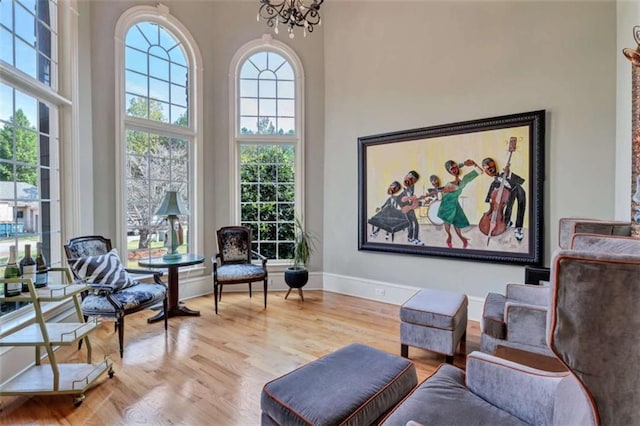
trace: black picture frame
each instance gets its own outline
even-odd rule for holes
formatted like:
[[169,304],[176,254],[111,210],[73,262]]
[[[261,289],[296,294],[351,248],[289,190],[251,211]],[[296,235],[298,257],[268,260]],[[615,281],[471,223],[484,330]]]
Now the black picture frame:
[[[528,112],[368,136],[358,137],[358,170],[359,190],[358,249],[415,255],[435,256],[514,264],[540,265],[543,259],[543,207],[545,110]],[[499,177],[493,176],[482,170],[484,158],[493,158]],[[439,178],[441,185],[433,186],[430,179],[433,174]],[[510,166],[506,181],[501,179],[508,161]],[[389,189],[393,181],[401,185],[399,191],[396,185]],[[449,170],[444,164],[451,159]],[[417,174],[418,180],[410,184]]]

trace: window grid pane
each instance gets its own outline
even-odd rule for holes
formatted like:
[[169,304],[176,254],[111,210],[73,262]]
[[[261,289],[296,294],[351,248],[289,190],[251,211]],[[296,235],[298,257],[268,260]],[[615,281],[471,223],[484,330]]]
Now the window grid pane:
[[[41,241],[45,258],[51,260],[60,258],[59,252],[53,254],[51,240],[53,233],[60,233],[60,224],[52,222],[52,203],[59,204],[58,194],[52,192],[54,180],[58,180],[57,165],[51,164],[50,152],[57,148],[57,136],[50,131],[58,126],[52,126],[54,108],[42,103],[38,99],[25,94],[4,83],[0,83],[0,92],[3,97],[2,113],[0,117],[0,243],[0,276],[4,276],[4,270],[8,262],[9,246],[16,246],[18,261],[23,257],[26,243],[32,246],[32,256],[36,255],[36,244]],[[0,316],[21,308],[25,304],[2,303]]]
[[[193,211],[189,198],[190,191],[189,174],[189,166],[191,161],[190,144],[188,140],[172,138],[148,132],[126,130],[126,171],[125,175],[127,192],[126,203],[126,215],[128,243],[128,265],[136,268],[138,259],[158,256],[166,253],[165,243],[168,224],[165,217],[156,216],[155,213],[162,202],[166,191],[177,190],[182,198],[182,202],[189,210]],[[179,247],[179,251],[185,254],[188,250],[188,243],[191,239],[190,235],[189,216],[180,217],[180,223],[185,243]]]
[[240,68],[240,98],[238,128],[240,134],[262,134],[295,135],[295,81],[292,68],[285,58],[275,52],[259,52],[249,57]]
[[295,148],[290,145],[264,145],[242,144],[240,148],[240,179],[241,191],[240,196],[241,224],[250,227],[253,231],[253,239],[256,250],[271,259],[284,260],[293,258],[294,217],[295,195],[294,185],[295,181]]
[[1,58],[10,65],[50,87],[56,88],[57,84],[51,77],[57,73],[57,34],[56,11],[57,5],[54,0],[42,0],[35,2],[29,2],[13,0],[3,0],[0,5],[0,22],[3,26],[0,36],[2,53]]
[[139,117],[185,127],[189,126],[189,98],[188,79],[189,69],[186,65],[186,59],[180,43],[169,31],[157,24],[149,22],[143,22],[132,26],[127,33],[125,46],[126,110],[128,116]]

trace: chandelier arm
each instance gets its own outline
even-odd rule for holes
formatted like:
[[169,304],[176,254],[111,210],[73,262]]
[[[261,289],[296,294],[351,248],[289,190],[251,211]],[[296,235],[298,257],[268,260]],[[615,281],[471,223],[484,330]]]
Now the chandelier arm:
[[278,2],[277,0],[260,0],[261,5],[257,16],[264,19],[269,27],[273,27],[278,23],[284,24],[288,25],[290,35],[295,26],[302,27],[312,33],[314,26],[320,23],[321,19],[319,11],[320,7],[324,0],[313,0],[309,6],[305,5],[303,0],[282,0]]

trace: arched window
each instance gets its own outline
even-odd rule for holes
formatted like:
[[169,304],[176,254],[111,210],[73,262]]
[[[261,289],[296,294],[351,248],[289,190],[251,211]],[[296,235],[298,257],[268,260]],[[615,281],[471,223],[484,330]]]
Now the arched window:
[[301,63],[296,54],[287,46],[266,35],[261,39],[250,42],[239,49],[231,63],[230,96],[234,118],[231,133],[232,177],[232,216],[236,222],[253,228],[254,249],[276,262],[288,263],[293,256],[294,225],[296,216],[302,219],[303,193],[303,167],[304,129],[303,110],[304,78]]
[[116,96],[119,120],[119,153],[121,172],[117,174],[119,180],[121,211],[120,226],[121,246],[127,246],[129,262],[135,267],[140,257],[153,257],[163,252],[169,223],[164,218],[155,214],[168,190],[178,191],[184,204],[191,214],[180,218],[180,227],[184,235],[184,243],[179,249],[184,252],[195,251],[203,245],[198,236],[200,208],[197,194],[202,190],[198,161],[201,142],[200,97],[200,56],[193,40],[184,27],[170,15],[167,7],[158,4],[158,7],[139,6],[126,11],[117,23],[116,37],[122,43],[116,43],[117,73],[119,80]]

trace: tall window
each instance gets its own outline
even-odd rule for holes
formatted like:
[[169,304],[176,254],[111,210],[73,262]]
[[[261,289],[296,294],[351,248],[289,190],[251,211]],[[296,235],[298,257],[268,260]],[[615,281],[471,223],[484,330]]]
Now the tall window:
[[236,115],[232,138],[232,151],[236,165],[232,179],[236,184],[234,215],[239,223],[252,228],[255,249],[272,260],[286,262],[293,257],[294,224],[296,216],[301,217],[302,195],[302,162],[303,136],[302,101],[303,85],[302,70],[299,60],[290,48],[266,36],[242,47],[232,62],[234,97]]
[[[127,21],[122,49],[123,62],[121,68],[124,107],[121,112],[122,122],[124,183],[123,187],[124,207],[123,227],[126,231],[128,258],[130,264],[135,266],[140,258],[157,256],[165,252],[166,237],[169,231],[166,219],[155,214],[168,190],[178,191],[185,206],[194,214],[194,149],[197,135],[194,117],[193,64],[194,60],[189,53],[192,48],[184,37],[184,29],[172,19],[158,23],[160,13],[165,13],[169,10],[158,5],[158,8],[136,7],[125,13],[121,19]],[[192,215],[180,217],[180,227],[185,243],[178,249],[183,252],[193,249],[194,222]]]
[[[8,261],[10,245],[16,246],[18,261],[24,254],[25,244],[31,244],[34,257],[37,243],[41,241],[45,258],[55,265],[60,263],[61,253],[58,144],[59,105],[71,103],[58,94],[58,63],[57,59],[58,43],[58,5],[56,0],[1,0],[0,5],[0,64],[4,75],[12,78],[0,80],[0,276],[4,275],[4,268]],[[2,303],[1,311],[2,316],[20,307],[14,303]]]

